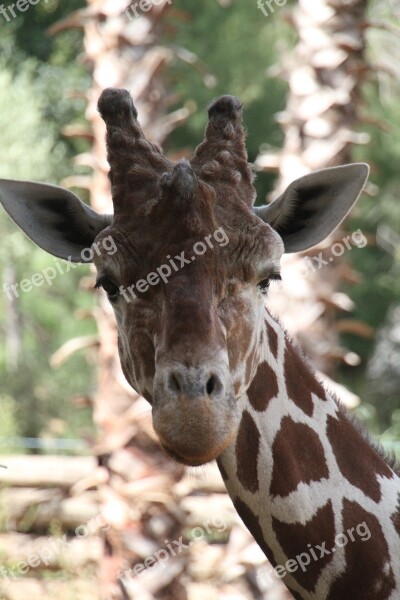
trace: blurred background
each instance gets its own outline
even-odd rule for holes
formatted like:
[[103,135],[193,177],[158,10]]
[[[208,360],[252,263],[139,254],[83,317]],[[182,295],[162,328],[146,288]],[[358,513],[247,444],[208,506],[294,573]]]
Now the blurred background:
[[[0,177],[43,181],[69,187],[99,211],[111,211],[103,128],[95,107],[102,89],[111,86],[130,89],[144,130],[174,160],[190,155],[203,136],[208,105],[215,96],[227,93],[239,96],[244,104],[249,157],[257,172],[258,203],[269,201],[295,178],[315,169],[361,160],[371,165],[370,181],[350,217],[331,238],[305,255],[285,258],[282,284],[273,288],[267,303],[305,350],[316,370],[389,450],[400,454],[400,118],[400,0],[310,0],[265,2],[261,0],[140,0],[43,0],[0,5]],[[88,265],[62,271],[52,282],[15,295],[10,286],[56,265],[53,258],[35,247],[3,212],[0,216],[0,332],[0,462],[8,467],[0,471],[0,596],[6,599],[114,599],[228,600],[289,598],[237,517],[214,466],[186,471],[162,455],[152,430],[149,406],[127,386],[118,366],[114,320],[106,300],[94,288],[94,273]],[[204,534],[184,552],[134,577],[118,577],[173,540],[196,540],[195,527]],[[217,516],[220,526],[203,526]]]

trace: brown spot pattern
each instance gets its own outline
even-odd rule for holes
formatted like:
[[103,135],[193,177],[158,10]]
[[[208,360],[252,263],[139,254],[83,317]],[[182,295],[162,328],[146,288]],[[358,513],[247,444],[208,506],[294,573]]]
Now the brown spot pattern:
[[397,532],[400,537],[400,494],[399,492],[398,499],[398,503],[396,512],[392,515],[392,521]]
[[[294,524],[288,524],[273,518],[272,523],[273,529],[282,548],[288,559],[294,559],[299,555],[306,552],[309,553],[309,549],[308,544],[311,544],[318,559],[319,560],[315,560],[310,553],[311,563],[306,566],[304,572],[300,567],[291,574],[296,580],[301,585],[307,590],[313,592],[321,572],[332,559],[332,554],[324,554],[315,546],[320,546],[325,542],[325,548],[330,551],[334,547],[335,534],[334,515],[331,500],[326,505],[319,509],[313,518],[304,525],[298,523]],[[344,595],[341,600],[344,600],[350,596]],[[355,598],[361,598],[361,596],[355,596]]]
[[244,410],[238,432],[236,443],[237,471],[237,476],[243,487],[247,490],[253,493],[257,492],[259,488],[257,469],[257,463],[260,441],[260,434],[254,420],[248,411]]
[[246,526],[249,530],[259,546],[266,556],[274,568],[277,564],[271,549],[267,546],[261,527],[259,519],[245,503],[240,498],[236,498],[233,502],[236,510]]
[[269,347],[270,351],[275,358],[276,360],[278,353],[278,336],[276,332],[273,327],[272,327],[268,321],[265,321],[268,335],[268,339]]
[[344,477],[353,485],[357,487],[376,502],[379,502],[381,498],[381,488],[376,476],[380,475],[388,478],[392,478],[393,474],[388,466],[344,415],[340,411],[337,418],[329,416],[327,422],[327,434],[333,450],[339,468]]
[[325,392],[322,386],[289,341],[287,341],[285,352],[285,377],[287,393],[289,398],[310,417],[312,416],[314,407],[312,397],[312,393],[316,395],[322,400],[326,400]]
[[[346,532],[346,536],[349,540],[345,548],[346,566],[345,572],[334,581],[327,600],[343,600],[349,598],[368,600],[387,600],[396,585],[392,568],[386,568],[390,560],[388,548],[382,529],[376,517],[354,502],[344,499],[343,508],[343,533],[352,528],[356,529],[353,533],[354,541],[352,541],[350,535]],[[359,525],[363,525],[360,536],[356,531]],[[364,526],[364,521],[371,535],[367,540],[368,532]]]
[[317,434],[305,424],[295,422],[289,417],[283,417],[281,427],[275,439],[272,447],[273,457],[273,470],[270,491],[272,495],[284,497],[295,490],[301,482],[308,484],[312,481],[317,481],[330,477],[322,445]]
[[262,362],[258,367],[256,374],[248,389],[247,394],[251,404],[255,410],[261,412],[265,411],[270,401],[275,397],[276,397],[279,391],[277,378],[275,373],[267,362]]
[[[267,544],[261,527],[259,519],[247,505],[247,504],[237,497],[233,502],[235,508],[240,517],[269,561],[272,566],[276,568],[277,564],[273,552]],[[291,590],[294,600],[303,600],[301,595]],[[289,585],[286,582],[286,586],[291,589]]]

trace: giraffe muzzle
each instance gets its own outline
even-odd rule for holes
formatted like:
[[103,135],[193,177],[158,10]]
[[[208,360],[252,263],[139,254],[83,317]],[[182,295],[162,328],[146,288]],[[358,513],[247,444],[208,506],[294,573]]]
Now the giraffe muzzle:
[[214,460],[231,442],[237,430],[238,424],[237,408],[229,373],[226,369],[205,366],[195,367],[187,367],[181,364],[157,369],[154,385],[153,420],[154,428],[165,450],[175,459],[185,464],[195,466]]

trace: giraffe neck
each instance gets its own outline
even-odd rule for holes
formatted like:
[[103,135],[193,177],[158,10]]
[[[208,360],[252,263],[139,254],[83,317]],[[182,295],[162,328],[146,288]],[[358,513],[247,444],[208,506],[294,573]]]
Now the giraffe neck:
[[247,391],[240,399],[241,422],[235,442],[220,456],[218,463],[228,491],[240,516],[274,567],[276,576],[281,578],[298,600],[342,600],[349,598],[368,600],[400,600],[400,478],[348,417],[332,396],[325,391],[285,333],[267,312],[260,340],[260,358],[256,373]]

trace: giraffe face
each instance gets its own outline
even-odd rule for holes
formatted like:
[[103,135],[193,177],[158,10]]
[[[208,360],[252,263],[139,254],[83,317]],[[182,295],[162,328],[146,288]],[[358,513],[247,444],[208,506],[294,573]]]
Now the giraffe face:
[[283,243],[271,227],[253,215],[246,205],[237,203],[235,212],[230,203],[219,202],[215,189],[199,177],[189,163],[183,161],[160,177],[160,195],[138,224],[136,216],[124,215],[116,218],[112,226],[104,230],[96,239],[97,248],[103,248],[102,239],[111,236],[118,251],[111,255],[104,252],[95,258],[98,283],[103,286],[115,311],[119,333],[118,347],[123,371],[130,384],[152,404],[153,424],[162,444],[169,454],[179,461],[191,465],[203,464],[217,457],[236,436],[239,420],[237,400],[251,382],[264,314],[264,292],[270,280],[278,275]]
[[[253,208],[256,195],[245,146],[240,100],[231,96],[221,96],[210,105],[204,141],[198,146],[190,162],[171,163],[162,153],[160,148],[146,139],[137,120],[137,112],[128,91],[109,88],[102,93],[98,107],[107,129],[107,144],[114,215],[99,215],[69,191],[43,184],[0,179],[0,201],[13,219],[37,244],[55,256],[74,262],[90,262],[85,251],[92,246],[98,285],[105,289],[114,308],[119,328],[119,352],[124,372],[131,385],[152,403],[154,428],[167,451],[183,463],[198,465],[216,458],[232,441],[238,430],[237,399],[249,386],[256,370],[260,352],[264,304],[260,288],[277,275],[281,253],[303,251],[320,242],[340,223],[358,197],[368,174],[367,165],[348,165],[312,173],[292,183],[278,199],[266,206]],[[114,251],[109,252],[111,238]]]

